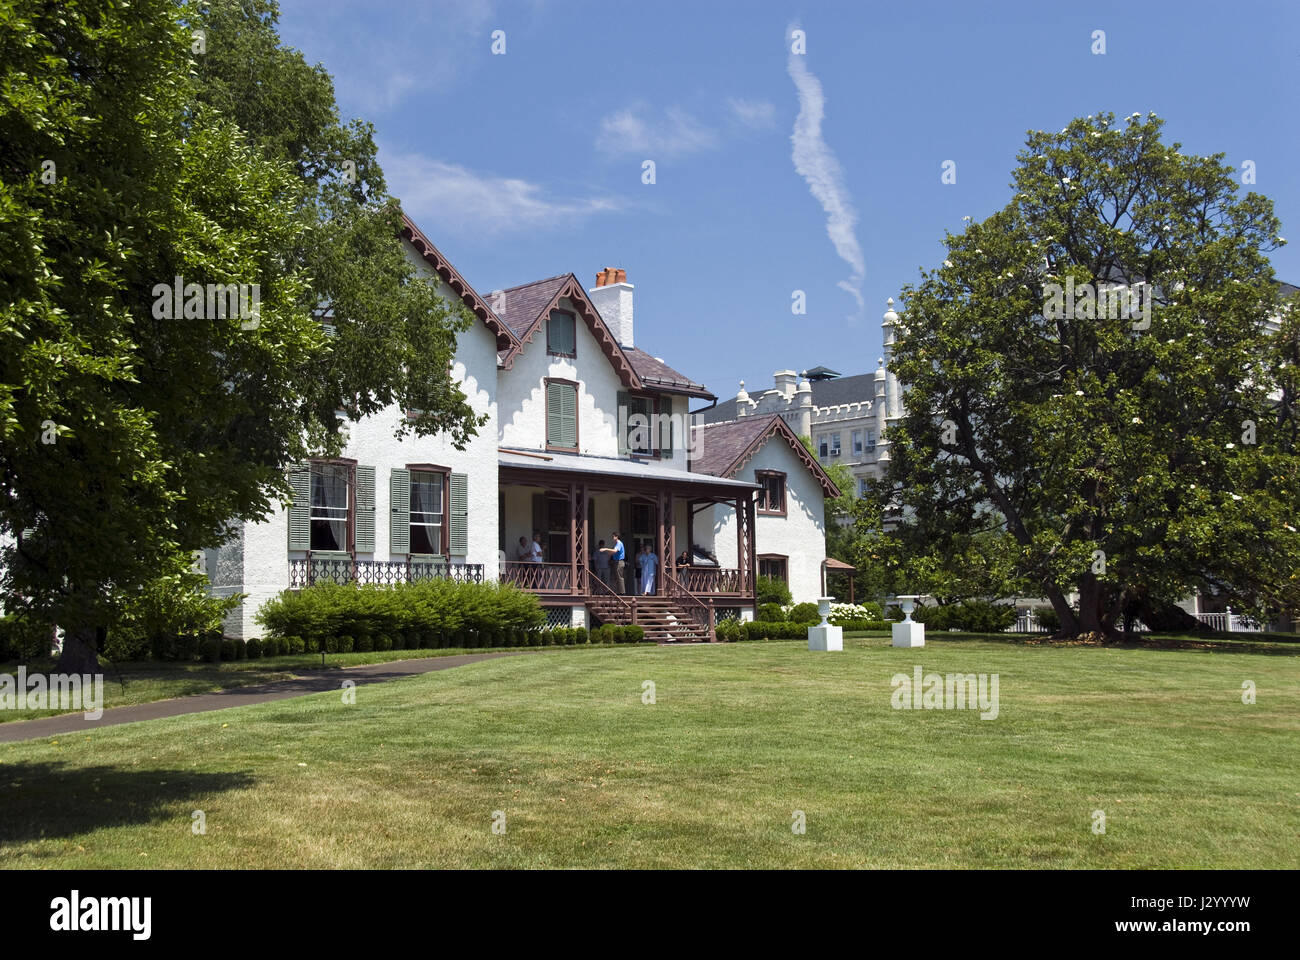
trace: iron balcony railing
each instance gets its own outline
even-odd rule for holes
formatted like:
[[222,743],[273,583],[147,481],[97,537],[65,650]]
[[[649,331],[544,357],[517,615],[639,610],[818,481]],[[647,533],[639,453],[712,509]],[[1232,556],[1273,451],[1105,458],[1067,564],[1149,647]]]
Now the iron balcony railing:
[[443,579],[461,582],[482,582],[484,578],[483,564],[455,564],[438,560],[383,561],[354,560],[349,558],[324,558],[312,557],[307,559],[293,559],[289,561],[290,589],[299,589],[319,583],[354,583],[364,585],[390,585]]

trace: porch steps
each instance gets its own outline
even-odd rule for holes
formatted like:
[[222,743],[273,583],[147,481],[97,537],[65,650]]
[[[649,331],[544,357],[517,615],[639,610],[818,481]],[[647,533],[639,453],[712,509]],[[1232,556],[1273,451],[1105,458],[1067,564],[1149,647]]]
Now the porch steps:
[[[690,642],[699,643],[711,641],[707,628],[701,626],[695,621],[682,603],[670,597],[658,596],[641,596],[636,598],[635,624],[642,627],[645,632],[645,638],[659,643],[676,642]],[[588,610],[602,623],[628,625],[628,612],[618,600],[597,597],[588,601]]]

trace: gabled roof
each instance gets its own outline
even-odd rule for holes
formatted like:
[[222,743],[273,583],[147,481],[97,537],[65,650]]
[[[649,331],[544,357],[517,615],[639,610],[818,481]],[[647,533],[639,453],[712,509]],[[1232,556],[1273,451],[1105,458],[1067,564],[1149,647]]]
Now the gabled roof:
[[615,370],[624,386],[634,389],[643,389],[644,385],[626,352],[606,325],[584,289],[572,272],[551,278],[493,292],[494,301],[499,303],[505,323],[517,342],[499,351],[502,367],[510,370],[515,359],[543,327],[543,322],[562,299],[568,298],[575,306],[579,316]]
[[704,385],[691,380],[663,362],[640,349],[624,347],[624,352],[647,388],[654,389],[712,400],[717,399]]
[[691,463],[691,470],[722,477],[733,477],[754,457],[767,441],[775,437],[787,443],[810,473],[817,479],[828,497],[839,497],[841,492],[817,460],[809,453],[800,440],[780,416],[774,415],[750,417],[725,422],[693,426],[691,449],[703,451],[701,455]]
[[488,328],[496,336],[498,351],[508,350],[518,345],[518,338],[410,218],[403,211],[402,216],[403,226],[400,236],[412,243],[417,252],[443,281],[459,296],[462,301]]

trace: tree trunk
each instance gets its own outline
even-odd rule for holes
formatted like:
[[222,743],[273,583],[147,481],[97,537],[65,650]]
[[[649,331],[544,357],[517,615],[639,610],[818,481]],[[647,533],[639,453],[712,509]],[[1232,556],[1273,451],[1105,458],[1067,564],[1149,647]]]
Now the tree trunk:
[[1080,632],[1080,627],[1078,619],[1067,601],[1063,592],[1053,585],[1045,586],[1045,594],[1050,601],[1053,609],[1059,620],[1060,626],[1056,637],[1061,638],[1075,637]]
[[1121,639],[1121,635],[1112,624],[1108,624],[1104,615],[1105,592],[1093,573],[1088,572],[1081,577],[1078,585],[1079,595],[1079,616],[1078,621],[1081,634],[1098,634],[1107,639],[1116,640]]
[[98,660],[98,654],[106,637],[106,628],[92,626],[66,630],[62,650],[58,664],[61,673],[98,674],[103,672]]

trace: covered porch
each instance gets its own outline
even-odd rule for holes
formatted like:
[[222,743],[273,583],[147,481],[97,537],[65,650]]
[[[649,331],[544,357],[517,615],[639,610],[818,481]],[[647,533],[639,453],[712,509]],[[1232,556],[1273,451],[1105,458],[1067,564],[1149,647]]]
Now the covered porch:
[[[753,607],[756,559],[754,532],[756,485],[662,466],[656,462],[502,449],[499,463],[501,548],[504,554],[499,577],[550,600],[585,604],[594,599],[609,605],[642,597],[635,558],[647,544],[658,561],[652,596],[707,607],[711,623],[718,607]],[[736,511],[738,568],[721,568],[714,558],[713,523],[695,525],[697,515],[719,503]],[[615,531],[621,536],[626,554],[624,579],[621,583],[597,561],[601,542],[611,549]],[[541,545],[542,562],[519,559],[536,535]]]

